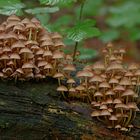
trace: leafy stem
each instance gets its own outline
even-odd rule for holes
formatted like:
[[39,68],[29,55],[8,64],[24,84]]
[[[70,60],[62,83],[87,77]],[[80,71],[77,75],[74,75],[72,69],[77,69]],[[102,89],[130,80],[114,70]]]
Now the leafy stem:
[[[77,40],[75,43],[73,55],[73,61],[77,60],[76,59],[75,56],[76,58],[76,54],[79,42]],[[83,1],[81,4],[79,17],[79,21],[83,20],[82,19],[83,11],[85,2]]]

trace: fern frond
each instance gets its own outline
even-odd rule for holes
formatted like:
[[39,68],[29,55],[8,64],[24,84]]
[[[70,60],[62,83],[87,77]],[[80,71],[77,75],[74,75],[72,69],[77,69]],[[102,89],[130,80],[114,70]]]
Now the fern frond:
[[76,2],[78,0],[39,0],[41,4],[51,5],[62,4],[68,4],[72,2]]

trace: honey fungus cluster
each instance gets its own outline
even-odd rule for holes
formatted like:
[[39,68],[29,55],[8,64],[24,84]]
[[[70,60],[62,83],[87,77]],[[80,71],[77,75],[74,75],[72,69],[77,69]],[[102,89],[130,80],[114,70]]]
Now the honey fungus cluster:
[[108,127],[109,128],[113,128],[118,130],[119,131],[130,131],[133,126],[131,122],[135,119],[136,113],[139,110],[137,106],[136,101],[138,97],[138,94],[140,82],[140,68],[138,64],[133,63],[129,65],[125,65],[123,62],[124,54],[126,53],[124,49],[123,48],[117,49],[116,50],[110,42],[105,48],[103,51],[104,57],[104,61],[102,62],[97,62],[92,65],[88,65],[84,67],[82,71],[77,72],[77,75],[76,75],[80,82],[77,86],[74,79],[68,79],[67,82],[70,85],[65,90],[69,91],[69,98],[78,98],[84,101],[91,103],[93,110],[92,114],[93,120],[96,116],[98,120],[104,122]]
[[33,78],[38,79],[42,79],[48,76],[53,76],[57,73],[59,72],[59,66],[61,70],[61,63],[65,60],[66,62],[67,58],[67,57],[61,49],[65,47],[65,46],[62,41],[62,36],[56,32],[54,33],[50,33],[45,30],[37,19],[33,18],[31,20],[27,18],[21,19],[14,15],[10,15],[0,26],[0,75],[1,79],[15,79],[15,81],[20,80],[28,80]]

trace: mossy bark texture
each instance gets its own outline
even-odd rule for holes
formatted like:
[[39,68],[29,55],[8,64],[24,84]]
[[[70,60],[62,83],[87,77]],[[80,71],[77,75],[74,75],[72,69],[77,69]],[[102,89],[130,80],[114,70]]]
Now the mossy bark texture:
[[105,125],[90,117],[91,109],[90,105],[83,103],[79,101],[73,101],[69,100],[65,101],[60,98],[60,93],[56,92],[57,82],[51,79],[39,82],[32,81],[28,82],[22,82],[24,83],[19,82],[16,84],[11,81],[5,82],[1,81],[0,84],[0,140],[116,140],[122,139],[131,140],[140,140],[140,115],[138,112],[136,120],[134,123],[135,128],[128,134],[121,134],[117,132],[110,130],[106,129]]

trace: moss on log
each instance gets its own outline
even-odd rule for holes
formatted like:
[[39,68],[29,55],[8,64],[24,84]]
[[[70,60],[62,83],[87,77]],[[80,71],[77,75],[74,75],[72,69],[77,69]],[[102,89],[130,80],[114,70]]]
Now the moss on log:
[[90,105],[83,103],[79,101],[68,101],[70,100],[65,101],[60,98],[60,93],[56,92],[57,82],[49,78],[48,80],[36,82],[35,81],[25,82],[16,84],[11,81],[5,82],[0,81],[0,140],[81,140],[117,140],[121,139],[132,140],[140,140],[140,114],[137,114],[137,117],[134,123],[135,127],[129,134],[122,134],[106,129],[106,127],[95,119],[94,120],[90,117],[91,109]]

